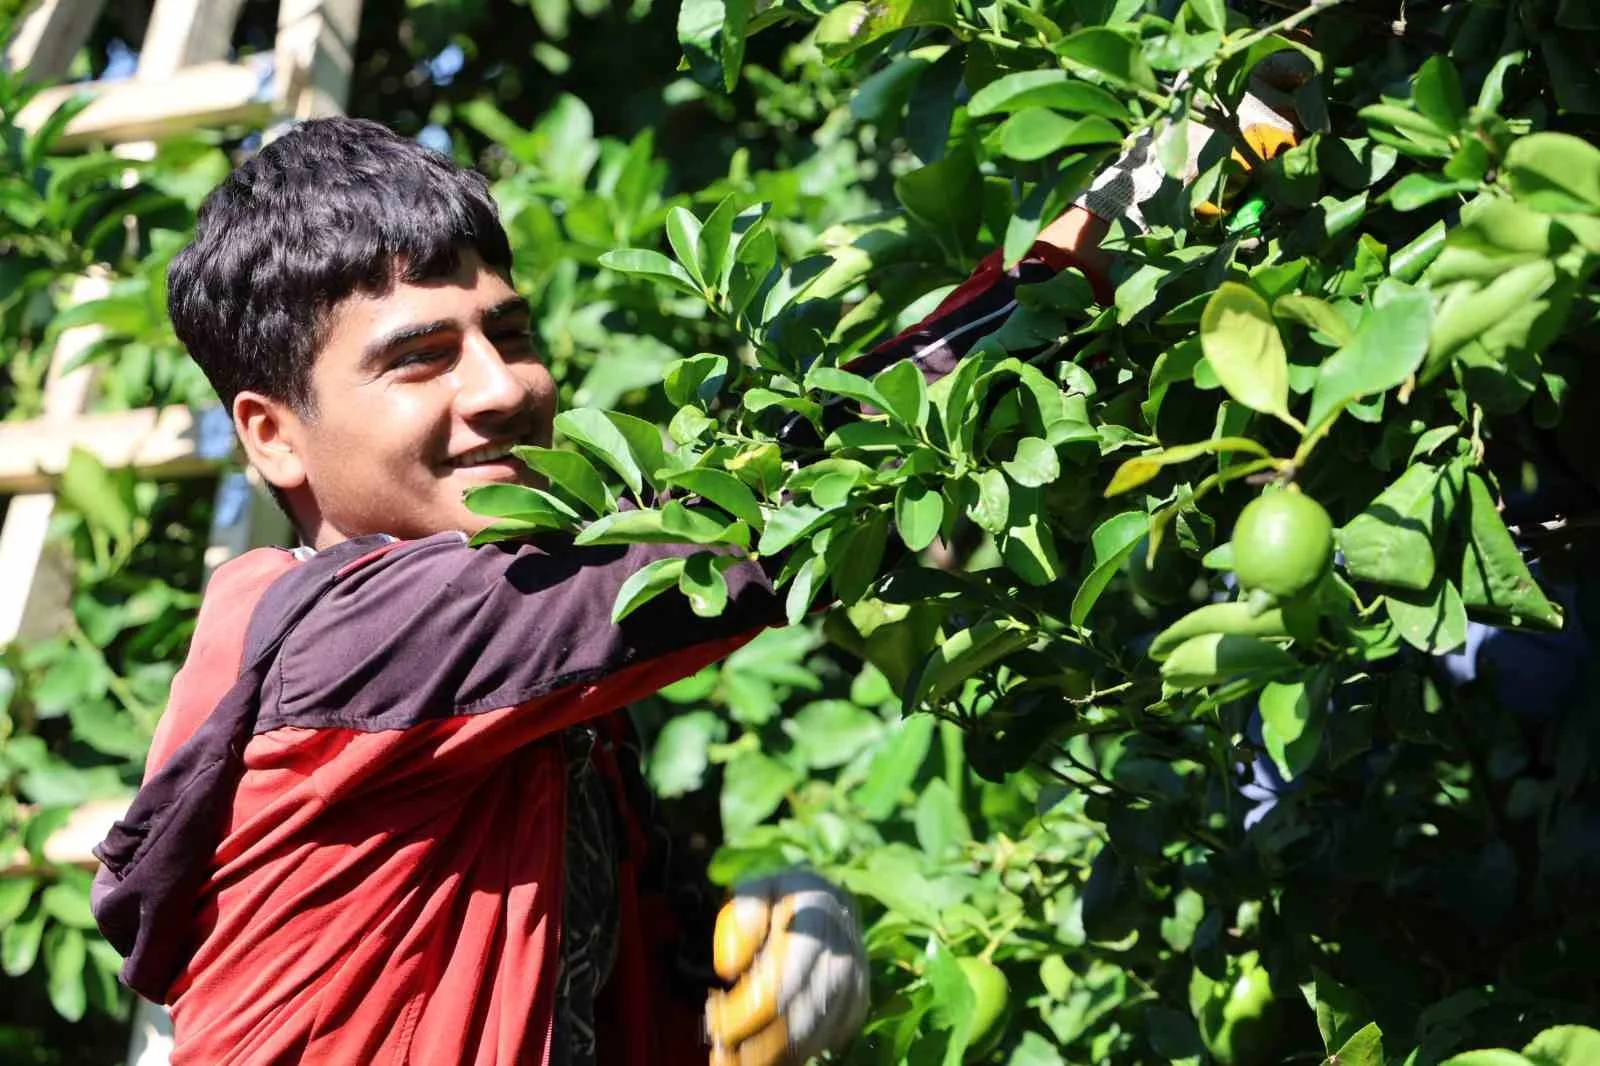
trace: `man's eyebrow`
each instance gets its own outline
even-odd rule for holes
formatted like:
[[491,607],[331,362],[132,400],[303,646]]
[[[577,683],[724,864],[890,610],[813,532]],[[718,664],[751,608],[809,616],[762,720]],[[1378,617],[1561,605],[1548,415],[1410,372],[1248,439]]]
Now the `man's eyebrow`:
[[364,347],[359,366],[364,370],[374,369],[392,352],[408,343],[456,329],[455,323],[444,320],[403,326],[371,341]]
[[519,315],[531,317],[531,309],[526,299],[521,296],[512,296],[488,308],[482,315],[481,321],[486,325],[495,323],[501,320]]

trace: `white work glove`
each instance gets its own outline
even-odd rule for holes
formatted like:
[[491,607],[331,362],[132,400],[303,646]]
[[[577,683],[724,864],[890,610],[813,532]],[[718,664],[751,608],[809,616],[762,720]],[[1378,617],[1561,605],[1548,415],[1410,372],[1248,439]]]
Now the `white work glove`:
[[713,991],[707,1003],[706,1024],[711,1043],[710,1066],[798,1066],[817,1054],[842,1047],[852,1039],[866,1018],[869,1000],[867,958],[853,904],[845,892],[814,873],[796,870],[741,884],[719,914],[714,935],[714,964],[719,976],[734,986],[728,991]]
[[[1168,176],[1188,187],[1199,175],[1203,156],[1211,149],[1213,140],[1225,135],[1205,124],[1186,119],[1141,132],[1110,167],[1101,173],[1075,204],[1108,221],[1124,219],[1142,232],[1148,229],[1140,207],[1155,195]],[[1233,116],[1243,140],[1259,160],[1269,160],[1298,143],[1301,138],[1292,93],[1316,74],[1313,64],[1303,53],[1288,50],[1267,57],[1252,71],[1249,88]],[[1236,191],[1240,175],[1250,172],[1255,161],[1235,147],[1230,154],[1237,169],[1218,197],[1222,199]],[[1184,137],[1185,160],[1178,173],[1169,174],[1161,159],[1178,136]],[[1219,204],[1208,201],[1196,207],[1196,215],[1215,218],[1222,213]]]

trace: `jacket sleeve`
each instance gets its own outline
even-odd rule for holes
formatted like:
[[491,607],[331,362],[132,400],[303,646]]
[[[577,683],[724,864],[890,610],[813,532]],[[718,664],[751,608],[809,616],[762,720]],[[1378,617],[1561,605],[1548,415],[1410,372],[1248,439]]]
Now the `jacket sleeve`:
[[699,618],[678,595],[657,597],[617,624],[610,617],[621,584],[652,560],[693,552],[694,545],[635,545],[625,549],[516,541],[471,548],[461,535],[452,533],[392,545],[365,558],[359,568],[344,576],[289,636],[257,725],[257,733],[285,727],[346,728],[366,732],[411,728],[428,722],[522,708],[541,720],[518,732],[522,743],[610,711],[724,656],[783,614],[765,573],[754,563],[738,563],[728,570],[729,605],[719,618]]
[[1067,269],[1076,268],[1084,273],[1099,300],[1109,302],[1111,291],[1107,281],[1066,250],[1042,243],[1036,245],[1015,265],[1007,268],[998,249],[981,261],[970,277],[943,299],[933,312],[911,327],[877,345],[847,365],[851,372],[873,374],[904,358],[912,358],[930,382],[948,374],[979,340],[1002,325],[1007,317],[1018,305],[1016,292],[1020,285],[1042,282]]

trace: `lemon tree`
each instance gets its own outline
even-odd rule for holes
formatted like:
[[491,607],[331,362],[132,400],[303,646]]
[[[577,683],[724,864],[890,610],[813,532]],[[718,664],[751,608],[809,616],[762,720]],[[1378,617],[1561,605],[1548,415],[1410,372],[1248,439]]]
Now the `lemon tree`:
[[[880,205],[801,246],[758,186],[731,181],[668,220],[665,237],[600,259],[667,308],[695,308],[738,339],[665,368],[666,442],[606,414],[628,443],[603,449],[577,424],[567,444],[638,506],[621,520],[552,480],[573,521],[530,504],[528,522],[591,542],[680,539],[706,552],[672,580],[640,580],[618,613],[653,595],[686,595],[698,611],[718,610],[718,556],[774,557],[793,622],[826,605],[827,670],[871,669],[871,700],[797,694],[804,726],[724,718],[671,752],[717,782],[729,840],[711,867],[719,879],[798,860],[824,867],[867,901],[882,1007],[851,1062],[1146,1062],[1265,1061],[1438,1062],[1475,1045],[1523,1046],[1545,1024],[1593,1022],[1585,967],[1557,945],[1585,935],[1586,835],[1595,781],[1583,611],[1593,588],[1594,461],[1584,411],[1600,225],[1593,21],[1574,3],[1412,5],[1086,2],[879,4],[694,0],[679,11],[687,70],[710,89],[742,91],[750,46],[779,38],[850,86],[836,123],[868,149],[853,177]],[[1012,262],[1129,139],[1183,117],[1226,123],[1259,60],[1284,49],[1303,53],[1320,74],[1295,100],[1308,136],[1242,180],[1225,158],[1206,162],[1191,193],[1174,182],[1146,210],[1147,232],[1114,226],[1109,301],[1073,273],[1029,285],[955,373],[929,388],[906,366],[863,377],[844,368],[875,339],[920,317],[991,248]],[[982,955],[1013,991],[1001,1039],[975,1051],[973,988],[958,960]]]

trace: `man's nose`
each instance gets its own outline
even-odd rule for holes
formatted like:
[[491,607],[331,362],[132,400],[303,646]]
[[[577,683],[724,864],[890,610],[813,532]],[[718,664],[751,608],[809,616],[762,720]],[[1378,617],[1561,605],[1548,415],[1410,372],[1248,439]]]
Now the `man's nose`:
[[466,338],[455,371],[458,382],[456,405],[463,417],[470,418],[518,413],[527,403],[527,389],[490,340],[481,334]]

